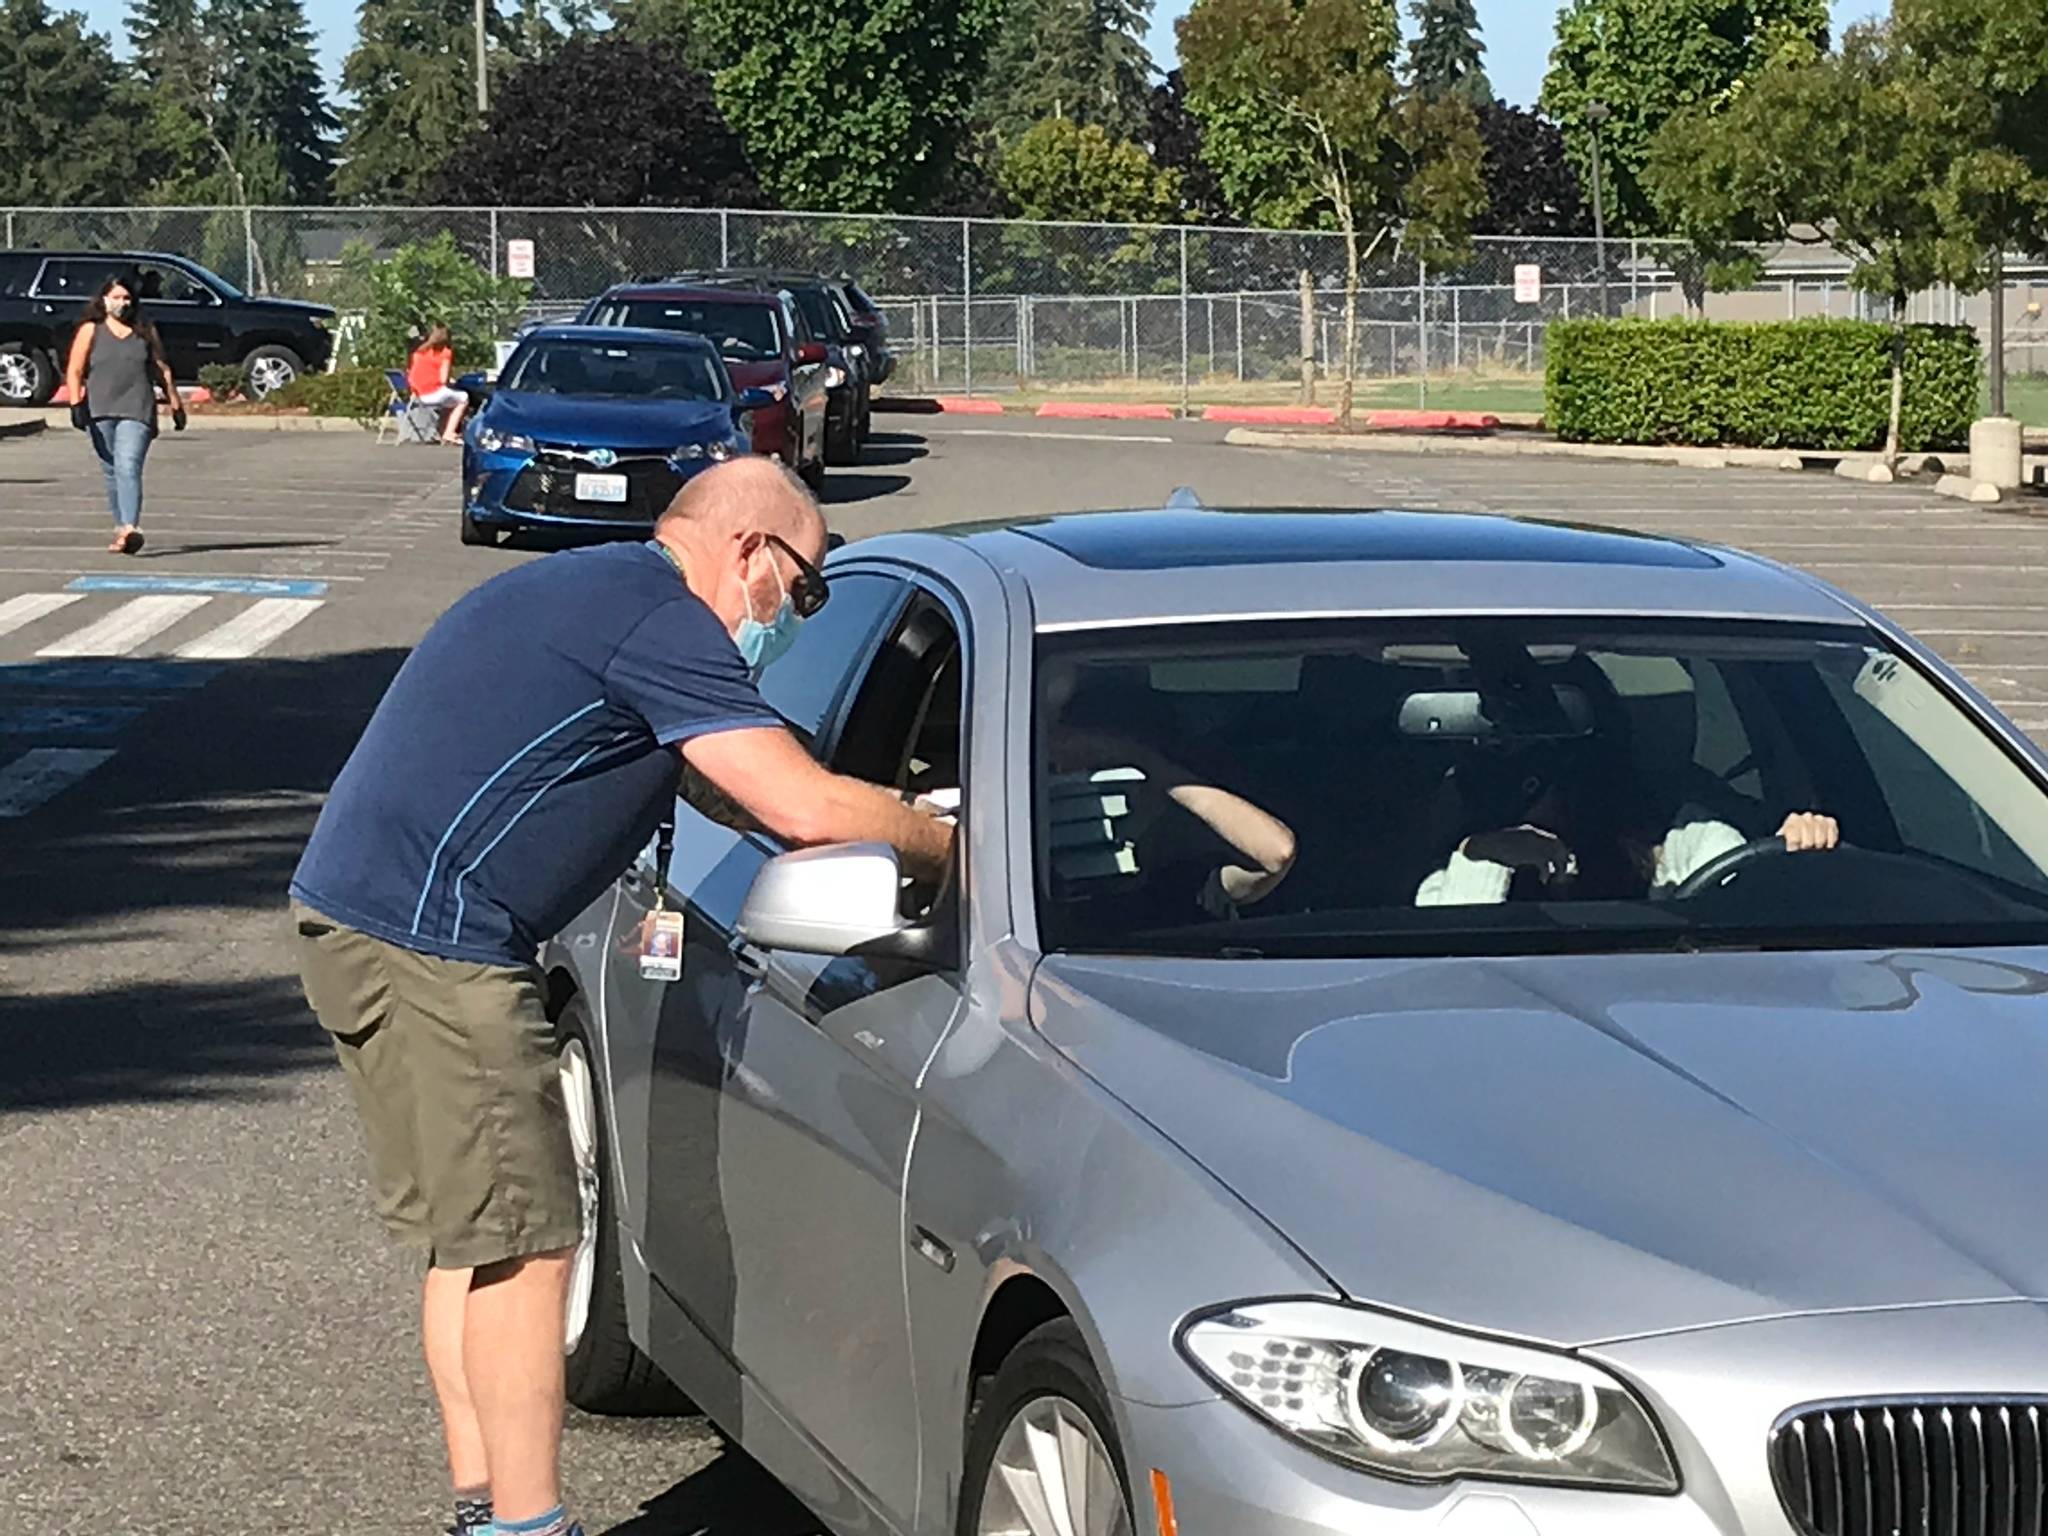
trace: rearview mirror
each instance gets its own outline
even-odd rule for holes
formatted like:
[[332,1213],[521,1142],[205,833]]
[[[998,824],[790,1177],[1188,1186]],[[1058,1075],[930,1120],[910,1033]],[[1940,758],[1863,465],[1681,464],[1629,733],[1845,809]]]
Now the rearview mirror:
[[1412,693],[1401,704],[1396,728],[1403,737],[1460,740],[1547,740],[1570,739],[1591,735],[1594,727],[1593,709],[1585,691],[1575,685],[1553,685],[1554,709],[1545,708],[1541,700],[1532,700],[1507,709],[1498,700],[1492,708],[1477,690],[1441,690]]
[[770,859],[758,872],[736,923],[741,939],[763,948],[830,956],[852,955],[929,960],[933,949],[932,929],[905,925],[900,915],[901,872],[896,852],[882,843],[861,843],[800,850]]
[[796,360],[801,365],[815,365],[825,363],[828,355],[826,346],[822,342],[812,341],[801,345],[797,351]]

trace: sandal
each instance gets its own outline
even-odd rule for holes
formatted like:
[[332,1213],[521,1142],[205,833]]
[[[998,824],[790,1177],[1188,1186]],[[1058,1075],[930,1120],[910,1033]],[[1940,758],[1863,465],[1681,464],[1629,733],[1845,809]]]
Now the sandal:
[[144,536],[140,529],[131,526],[124,529],[114,548],[116,552],[129,556],[135,555],[143,548]]
[[127,549],[128,530],[124,527],[116,530],[112,541],[108,546],[108,551],[117,554],[125,554]]

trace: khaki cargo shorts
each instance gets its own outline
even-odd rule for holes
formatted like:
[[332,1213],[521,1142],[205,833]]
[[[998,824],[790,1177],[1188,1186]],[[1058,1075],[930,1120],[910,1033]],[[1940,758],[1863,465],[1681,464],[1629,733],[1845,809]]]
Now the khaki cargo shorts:
[[475,964],[421,954],[370,937],[293,902],[290,918],[306,996],[334,1045],[355,1097],[371,1153],[379,1213],[399,1241],[426,1250],[433,1267],[457,1270],[576,1247],[582,1234],[577,1178],[558,1066],[556,1033],[546,1016],[542,978],[536,969]]

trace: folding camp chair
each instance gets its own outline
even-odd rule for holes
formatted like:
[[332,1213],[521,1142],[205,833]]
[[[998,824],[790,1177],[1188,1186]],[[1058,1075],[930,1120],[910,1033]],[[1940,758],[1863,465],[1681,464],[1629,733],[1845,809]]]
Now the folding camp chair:
[[417,401],[403,370],[391,369],[384,372],[391,392],[379,423],[378,442],[383,443],[388,428],[396,443],[437,441],[440,433],[439,413]]

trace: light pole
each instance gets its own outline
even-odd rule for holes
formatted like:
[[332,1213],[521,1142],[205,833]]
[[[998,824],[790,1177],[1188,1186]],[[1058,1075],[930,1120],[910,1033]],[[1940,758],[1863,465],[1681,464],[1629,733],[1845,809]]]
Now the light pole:
[[1611,315],[1605,242],[1603,181],[1600,136],[1600,126],[1611,117],[1611,108],[1603,101],[1595,100],[1587,104],[1586,119],[1589,127],[1592,160],[1594,224],[1601,314],[1604,319]]
[[486,64],[486,0],[475,0],[474,16],[476,84],[476,96],[477,110],[480,116],[486,115],[488,110]]

